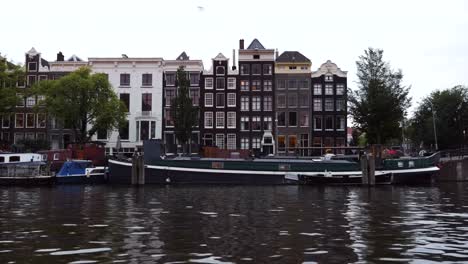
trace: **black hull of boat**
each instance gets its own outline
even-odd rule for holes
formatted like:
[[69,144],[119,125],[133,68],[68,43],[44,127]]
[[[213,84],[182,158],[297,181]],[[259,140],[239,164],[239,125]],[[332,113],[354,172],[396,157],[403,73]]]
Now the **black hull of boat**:
[[[181,171],[145,166],[145,184],[228,184],[251,185],[274,185],[297,184],[324,185],[362,185],[362,177],[354,175],[333,176],[331,177],[323,175],[313,176],[302,174],[300,172],[296,173],[297,180],[286,179],[285,174],[241,173],[223,173],[222,169],[214,173],[201,172],[194,170],[185,170]],[[375,184],[431,184],[435,172],[407,173],[389,173],[377,175],[375,179]],[[119,163],[109,162],[109,177],[108,182],[111,184],[132,184],[132,168],[131,163]]]
[[33,186],[50,185],[54,184],[55,178],[56,177],[15,177],[17,178],[9,177],[0,177],[0,186]]

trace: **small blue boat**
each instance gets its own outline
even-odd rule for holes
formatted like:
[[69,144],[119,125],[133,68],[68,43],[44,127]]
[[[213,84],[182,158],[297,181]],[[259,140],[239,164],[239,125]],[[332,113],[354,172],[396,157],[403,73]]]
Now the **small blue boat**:
[[70,161],[66,161],[56,176],[56,182],[60,184],[68,183],[77,184],[90,184],[105,183],[107,180],[106,167],[94,167],[91,161],[87,160],[72,160]]

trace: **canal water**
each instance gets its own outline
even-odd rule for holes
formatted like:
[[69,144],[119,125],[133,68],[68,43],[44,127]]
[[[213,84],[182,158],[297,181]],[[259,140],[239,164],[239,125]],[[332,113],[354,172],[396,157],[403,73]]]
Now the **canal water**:
[[141,188],[122,186],[61,186],[34,188],[0,187],[0,263],[386,263],[427,263],[444,261],[451,263],[468,262],[468,184],[453,184],[422,187],[401,187],[387,186],[372,188],[348,187],[278,186],[145,186]]

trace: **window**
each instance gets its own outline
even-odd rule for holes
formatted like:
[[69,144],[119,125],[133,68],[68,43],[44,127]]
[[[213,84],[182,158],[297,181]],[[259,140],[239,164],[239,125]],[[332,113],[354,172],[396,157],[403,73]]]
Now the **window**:
[[325,111],[333,111],[334,109],[333,103],[333,99],[331,98],[326,98],[325,101]]
[[288,96],[288,106],[289,108],[293,107],[297,107],[297,94],[295,93],[289,93]]
[[29,96],[31,97],[27,97],[26,102],[26,106],[29,107],[33,107],[36,103],[35,97],[33,96]]
[[124,73],[122,74],[120,74],[120,86],[130,86],[130,74]]
[[38,94],[36,103],[39,104],[43,103],[45,99],[45,96],[43,95],[39,95]]
[[249,81],[247,80],[241,80],[240,85],[240,90],[243,91],[249,91]]
[[253,137],[255,138],[252,138],[252,148],[255,149],[260,149],[261,147],[261,139],[257,137]]
[[33,113],[27,113],[26,116],[26,128],[34,128],[35,124],[35,114]]
[[264,102],[263,103],[263,111],[272,111],[273,109],[272,100],[272,96],[266,96],[264,97],[263,98]]
[[165,92],[165,106],[168,107],[172,105],[172,103],[176,96],[176,90],[173,88],[171,88],[167,89],[166,87]]
[[216,69],[216,75],[223,75],[225,74],[225,70],[224,66],[217,66]]
[[142,96],[142,106],[141,111],[152,111],[152,94],[150,93],[143,93]]
[[236,112],[227,112],[227,128],[236,128]]
[[333,85],[331,84],[326,84],[325,87],[325,95],[333,95]]
[[293,111],[292,111],[288,113],[288,126],[297,126],[297,112]]
[[28,84],[29,86],[33,86],[35,84],[36,80],[36,76],[34,75],[28,75]]
[[213,128],[213,112],[205,112],[204,115],[204,127],[207,128]]
[[192,100],[193,107],[194,106],[199,106],[200,96],[200,92],[199,88],[191,88],[190,91],[190,97]]
[[175,73],[165,73],[165,76],[166,86],[175,86],[175,83],[176,77]]
[[293,70],[297,69],[297,66],[289,66],[290,71],[291,70]]
[[249,75],[250,71],[250,68],[248,64],[242,64],[241,66],[240,64],[241,75]]
[[341,116],[337,116],[336,119],[336,130],[339,131],[344,131],[345,129],[346,124],[346,120],[345,117]]
[[24,114],[22,113],[16,113],[15,116],[15,128],[24,128]]
[[39,128],[46,128],[46,114],[44,113],[38,113],[37,116],[37,121],[36,121],[38,129]]
[[165,111],[164,115],[166,127],[173,127],[174,125],[174,121],[172,117],[171,110],[169,109],[165,109]]
[[213,78],[206,78],[205,81],[205,89],[213,89]]
[[3,115],[2,118],[2,128],[10,128],[10,115]]
[[250,149],[249,142],[249,138],[241,138],[241,149]]
[[314,84],[314,86],[313,91],[314,95],[322,95],[322,85],[320,84]]
[[28,65],[28,71],[37,71],[37,63],[35,62],[29,62]]
[[255,54],[254,56],[253,54],[253,59],[260,59],[260,55],[259,54]]
[[216,93],[216,108],[224,108],[225,106],[225,94],[223,93]]
[[223,149],[225,148],[225,144],[224,140],[225,140],[224,134],[216,134],[216,147],[220,148],[218,149]]
[[17,87],[22,88],[26,87],[25,86],[25,79],[24,77],[20,77],[18,80],[17,85]]
[[286,113],[284,112],[278,112],[278,115],[277,126],[281,127],[285,127],[286,125]]
[[297,136],[295,135],[289,135],[288,138],[288,150],[290,151],[294,151],[297,147]]
[[343,84],[337,84],[336,87],[336,95],[344,95],[345,91],[345,85]]
[[16,106],[19,107],[24,107],[25,105],[25,99],[23,95],[24,94],[18,93],[16,95],[19,99]]
[[325,75],[325,81],[328,82],[333,82],[333,75]]
[[216,112],[216,128],[224,128],[225,126],[225,113],[223,112]]
[[210,133],[205,133],[204,136],[203,140],[203,144],[206,146],[211,146],[213,145],[212,141],[213,143],[213,135]]
[[152,86],[152,74],[151,74],[145,73],[147,74],[142,74],[142,86]]
[[301,134],[300,137],[300,147],[309,147],[309,135],[307,134]]
[[252,111],[261,111],[261,97],[259,96],[253,96],[252,99]]
[[227,134],[227,149],[233,150],[236,149],[236,134]]
[[258,80],[253,80],[251,86],[251,90],[254,91],[261,91],[261,82]]
[[328,131],[333,130],[333,116],[326,116],[325,119],[325,130]]
[[242,96],[241,99],[241,111],[249,111],[249,97],[247,96]]
[[278,135],[278,151],[280,152],[284,152],[286,147],[285,142],[286,144],[285,138],[287,138],[283,135]]
[[130,94],[122,94],[118,95],[120,96],[120,101],[124,103],[125,106],[127,111],[125,112],[129,112],[130,106]]
[[299,96],[299,106],[303,108],[305,108],[309,107],[309,97],[308,93],[300,93]]
[[265,116],[263,122],[263,130],[266,131],[271,131],[273,130],[273,126],[272,117],[269,117]]
[[205,96],[205,107],[213,107],[213,93],[206,93]]
[[277,82],[277,88],[280,89],[286,89],[286,80],[284,79],[279,79]]
[[253,116],[252,119],[252,130],[255,131],[260,131],[261,129],[261,120],[260,116]]
[[236,94],[234,93],[228,93],[227,96],[227,106],[230,107],[236,107]]
[[253,64],[252,67],[252,75],[260,75],[261,73],[261,65],[259,64]]
[[219,78],[216,78],[216,89],[219,90],[224,90],[225,88],[225,78],[221,77],[217,77]]
[[241,131],[248,131],[250,129],[249,122],[249,117],[241,117]]
[[236,79],[234,78],[228,78],[228,89],[236,89]]
[[309,117],[308,112],[302,111],[300,112],[299,121],[299,125],[302,127],[308,127],[309,125]]
[[289,79],[288,82],[288,89],[296,89],[298,88],[297,81],[296,79]]
[[303,79],[299,80],[299,88],[302,89],[308,89],[309,87],[309,81],[306,79]]
[[266,91],[272,91],[272,81],[270,80],[264,80],[263,83],[263,90]]
[[322,100],[320,99],[315,98],[314,101],[313,110],[316,111],[322,111]]
[[263,67],[263,74],[266,75],[272,75],[272,65],[270,64],[264,64]]
[[321,131],[322,129],[322,117],[320,116],[315,116],[314,119],[314,130],[317,131]]
[[284,94],[278,94],[277,99],[277,107],[280,108],[285,108],[286,106],[286,95]]
[[199,86],[200,80],[200,74],[198,73],[191,73],[189,74],[190,84],[192,86]]
[[342,99],[337,99],[336,102],[336,111],[345,111],[345,101]]

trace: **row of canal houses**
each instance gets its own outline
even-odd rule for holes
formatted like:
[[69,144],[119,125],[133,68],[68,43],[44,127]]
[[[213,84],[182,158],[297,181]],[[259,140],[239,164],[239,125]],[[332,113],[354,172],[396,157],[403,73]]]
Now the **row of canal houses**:
[[[106,152],[114,152],[119,137],[121,144],[120,152],[131,153],[147,139],[162,139],[167,153],[176,153],[178,145],[174,132],[174,121],[169,114],[172,100],[177,95],[176,72],[180,65],[184,67],[190,81],[190,95],[194,105],[199,106],[199,125],[193,129],[190,150],[197,154],[203,146],[216,146],[221,149],[246,149],[265,154],[276,153],[280,154],[297,153],[299,147],[301,155],[321,154],[305,147],[342,147],[346,145],[347,109],[347,74],[330,61],[324,63],[313,72],[311,60],[297,51],[286,51],[280,54],[274,49],[266,49],[256,38],[245,48],[241,38],[237,54],[233,49],[232,61],[220,53],[213,58],[209,70],[205,70],[202,60],[192,60],[184,51],[174,60],[166,60],[160,57],[132,58],[125,55],[118,57],[92,57],[85,61],[74,55],[67,59],[59,52],[55,61],[47,61],[33,48],[25,54],[26,82],[17,86],[19,95],[38,81],[59,78],[83,66],[89,66],[94,72],[106,74],[116,93],[128,108],[127,124],[118,131],[98,131],[94,140],[106,143]],[[36,111],[32,108],[40,98],[26,97],[11,117],[3,116],[0,137],[3,142],[16,143],[23,139],[48,139],[53,149],[62,148],[74,140],[71,130],[45,114]]]

